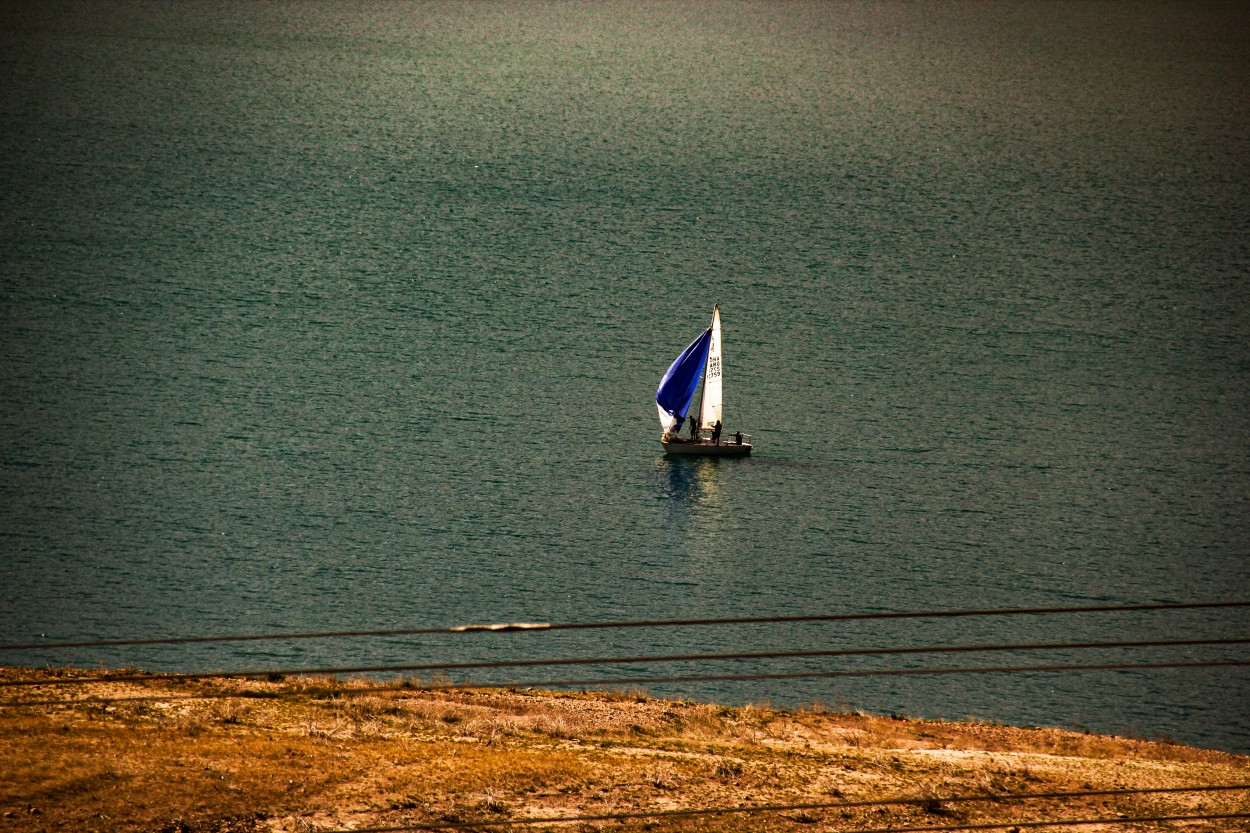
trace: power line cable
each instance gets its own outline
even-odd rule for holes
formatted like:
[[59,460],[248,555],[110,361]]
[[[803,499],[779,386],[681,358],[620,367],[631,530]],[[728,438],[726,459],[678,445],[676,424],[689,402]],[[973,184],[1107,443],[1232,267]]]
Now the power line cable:
[[278,640],[379,637],[599,629],[742,625],[814,622],[857,621],[920,618],[944,618],[1189,610],[1250,607],[1250,599],[1208,602],[1021,608],[797,615],[781,616],[618,621],[573,623],[506,623],[401,629],[243,634],[213,636],[169,637],[0,644],[0,651],[113,647],[124,646]]
[[[599,686],[636,686],[649,684],[843,678],[863,677],[947,675],[987,673],[1032,673],[1177,669],[1250,667],[1250,659],[1245,660],[1139,663],[1114,663],[1071,665],[995,666],[941,668],[844,670],[822,672],[816,671],[649,677],[525,681],[440,683],[420,688],[428,690],[573,688],[591,688]],[[78,705],[90,703],[138,702],[186,699],[276,698],[283,695],[274,693],[206,692],[187,695],[152,696],[86,697],[69,700],[18,700],[0,701],[0,707],[24,707]],[[338,690],[334,694],[344,697],[418,689],[412,684],[390,684]],[[213,675],[174,676],[151,675],[128,677],[124,679],[99,679],[92,682],[176,682],[207,678]],[[28,683],[22,680],[22,684],[55,685],[60,681]]]
[[[1130,795],[1227,792],[1250,789],[1250,784],[1204,785],[1190,787],[1176,787],[1067,791],[1009,794],[988,794],[918,798],[905,798],[736,807],[707,807],[672,810],[641,811],[543,818],[517,818],[471,821],[437,822],[423,824],[353,829],[352,833],[398,833],[402,831],[471,828],[510,825],[525,825],[585,822],[626,821],[648,818],[658,819],[825,810],[859,809],[888,806],[926,806],[961,803],[1048,800],[1106,797],[1125,797]],[[1003,828],[1014,826],[1075,825],[1114,822],[1124,823],[1154,821],[1250,818],[1250,813],[1233,814],[1197,814],[1181,816],[1167,816],[1036,822],[1009,822],[917,828],[886,828],[855,833],[918,833],[922,831],[944,831]]]
[[[240,678],[278,675],[297,676],[496,669],[500,668],[590,665],[616,665],[650,663],[740,661],[749,660],[912,655],[956,653],[1189,647],[1219,645],[1234,645],[1250,643],[1250,637],[1222,637],[1172,640],[1142,640],[1122,641],[899,647],[701,654],[599,657],[403,664],[339,667],[318,667],[177,673],[158,675],[164,680],[192,680],[207,677]],[[153,679],[151,674],[106,674],[92,677],[81,677],[62,680],[16,680],[0,681],[0,688],[13,687],[136,681]]]
[[1239,813],[1140,816],[1134,817],[1121,816],[1084,819],[1003,822],[936,826],[880,828],[855,830],[851,833],[952,833],[959,831],[1048,827],[1074,827],[1096,825],[1122,825],[1144,823],[1181,821],[1202,821],[1240,819],[1250,818],[1250,812]]
[[[1121,825],[1143,823],[1181,821],[1206,821],[1240,819],[1250,819],[1250,812],[1235,813],[1140,816],[1134,817],[1120,816],[1083,819],[1035,821],[1014,821],[938,826],[875,828],[851,830],[847,833],[954,833],[958,831],[1048,827],[1071,827],[1097,825]],[[447,822],[401,826],[344,829],[328,833],[406,833],[412,831],[489,828],[523,825],[624,820],[636,817],[630,814],[619,815],[557,817],[538,819],[517,819]],[[685,815],[696,816],[710,814],[706,812],[695,811]],[[643,813],[640,817],[655,817]]]

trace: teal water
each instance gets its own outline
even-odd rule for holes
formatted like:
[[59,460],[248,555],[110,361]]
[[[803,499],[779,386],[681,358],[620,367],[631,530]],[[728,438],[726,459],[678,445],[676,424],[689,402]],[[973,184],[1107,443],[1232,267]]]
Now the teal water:
[[[328,3],[5,3],[0,10],[0,642],[414,627],[509,621],[556,622],[1189,601],[1246,597],[1250,571],[1250,21],[1240,4],[1103,3]],[[1247,614],[1198,612],[861,625],[706,628],[0,653],[0,663],[126,665],[165,670],[972,643],[1246,636]],[[648,685],[653,694],[795,705],[815,699],[875,711],[1122,731],[1250,752],[1250,673],[1218,669]],[[690,462],[662,457],[652,395],[665,366],[705,326],[715,301],[724,311],[727,424],[755,437],[751,460]],[[936,659],[932,665],[1244,658],[1240,649]],[[872,666],[810,662],[630,667],[606,677]]]

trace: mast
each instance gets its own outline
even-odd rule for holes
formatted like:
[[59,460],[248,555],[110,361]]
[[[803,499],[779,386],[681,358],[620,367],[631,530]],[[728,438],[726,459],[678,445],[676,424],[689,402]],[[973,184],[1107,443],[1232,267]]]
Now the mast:
[[712,322],[709,328],[711,335],[703,376],[703,384],[701,393],[699,411],[700,427],[711,429],[717,421],[722,419],[722,381],[721,336],[719,305],[715,303]]

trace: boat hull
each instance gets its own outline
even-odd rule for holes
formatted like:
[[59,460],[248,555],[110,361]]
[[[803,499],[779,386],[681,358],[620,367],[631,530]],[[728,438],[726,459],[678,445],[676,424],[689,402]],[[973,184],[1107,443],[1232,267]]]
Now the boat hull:
[[753,447],[748,443],[724,443],[716,444],[705,440],[700,442],[662,442],[665,452],[672,455],[699,456],[741,457],[749,456]]

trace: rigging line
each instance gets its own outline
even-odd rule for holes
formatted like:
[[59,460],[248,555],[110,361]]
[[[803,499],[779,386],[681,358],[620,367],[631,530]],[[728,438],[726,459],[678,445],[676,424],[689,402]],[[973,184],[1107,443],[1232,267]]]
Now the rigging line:
[[1191,610],[1250,606],[1250,599],[1210,602],[1174,603],[1027,608],[793,615],[782,616],[620,621],[576,623],[514,623],[397,629],[224,635],[0,644],[0,651],[108,647],[138,645],[180,644],[275,640],[381,637],[534,631],[769,624],[786,623],[884,620],[888,619],[965,617]]
[[[1250,667],[1249,660],[1148,663],[1116,663],[1073,665],[995,666],[942,668],[845,670],[822,672],[817,671],[649,677],[524,681],[441,683],[417,687],[410,684],[366,686],[335,691],[334,696],[349,697],[382,692],[434,690],[497,689],[588,688],[598,686],[636,686],[644,684],[842,678],[847,677],[914,676],[937,676],[985,673],[1022,673],[1157,669]],[[0,707],[54,706],[173,699],[220,699],[282,696],[277,694],[221,692],[163,697],[144,696],[132,697],[86,697],[73,700],[0,700]],[[150,675],[124,679],[98,680],[94,682],[178,682],[206,679],[211,675],[197,677]]]
[[[986,652],[1181,647],[1208,645],[1230,645],[1250,643],[1250,637],[1223,637],[1199,639],[1118,641],[1085,643],[1078,642],[870,648],[732,653],[512,660],[336,667],[320,667],[174,673],[159,676],[166,680],[199,679],[206,677],[237,678],[272,675],[293,676],[486,669],[524,667],[726,661],[861,656],[875,656]],[[30,686],[86,684],[100,682],[121,682],[151,679],[151,674],[105,674],[93,677],[82,677],[59,680],[0,680],[0,688]]]
[[[745,814],[815,810],[861,809],[872,807],[963,803],[1069,799],[1176,793],[1236,791],[1250,789],[1250,784],[1208,785],[1192,787],[1143,788],[1004,794],[978,794],[932,798],[905,798],[736,807],[708,807],[671,810],[643,811],[559,817],[449,822],[407,826],[364,828],[356,829],[353,833],[377,833],[429,829],[448,829],[517,824],[551,824],[565,822],[625,821],[646,818],[660,819],[699,816]],[[1205,815],[1184,818],[1215,818],[1250,817],[1248,813],[1240,815]],[[935,828],[919,828],[925,830],[945,830],[976,829],[967,825]],[[875,831],[857,831],[857,833],[903,833],[901,827]],[[1009,822],[990,825],[986,827],[1007,827],[1022,823]],[[1180,820],[1180,816],[1146,820]],[[1038,822],[1033,825],[1060,824],[1064,822]],[[1117,818],[1113,821],[1138,821]],[[1076,823],[1094,823],[1076,819]]]

